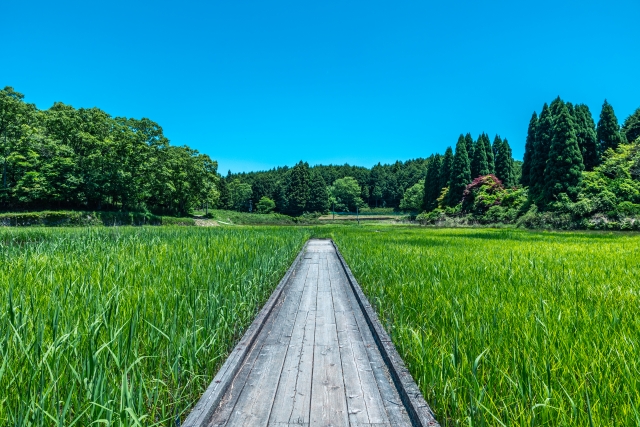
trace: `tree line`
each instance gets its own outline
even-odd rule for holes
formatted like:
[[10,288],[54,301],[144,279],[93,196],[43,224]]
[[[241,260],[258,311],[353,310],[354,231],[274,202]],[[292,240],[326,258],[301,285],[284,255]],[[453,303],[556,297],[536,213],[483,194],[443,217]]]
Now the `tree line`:
[[563,101],[559,96],[549,104],[545,103],[540,112],[533,112],[528,128],[523,162],[513,161],[508,143],[497,135],[490,150],[487,138],[483,135],[474,142],[469,135],[460,136],[454,153],[449,147],[444,155],[430,157],[424,187],[423,213],[419,217],[428,223],[454,217],[489,223],[506,222],[519,222],[526,226],[534,226],[639,229],[640,222],[634,219],[640,215],[640,108],[628,117],[621,127],[611,105],[605,99],[597,125],[587,105]]
[[153,213],[184,215],[205,203],[216,204],[219,197],[217,163],[208,156],[185,146],[173,146],[165,136],[160,125],[146,118],[138,119],[111,116],[98,108],[80,109],[58,102],[46,111],[24,101],[24,96],[10,87],[5,87],[0,93],[0,210],[29,210],[52,209],[148,211]]
[[290,215],[299,215],[305,212],[349,211],[353,212],[364,207],[374,208],[378,207],[401,208],[406,191],[425,177],[428,160],[420,158],[402,162],[398,161],[392,164],[377,164],[370,169],[365,167],[345,165],[321,165],[311,166],[302,160],[292,168],[280,167],[265,171],[233,174],[229,172],[220,182],[220,196],[219,207],[229,209],[248,211],[251,203],[255,203],[258,212],[273,211]]
[[349,211],[366,208],[390,208],[422,214],[423,218],[470,215],[490,221],[510,222],[530,212],[562,212],[577,216],[640,214],[640,108],[628,117],[621,127],[611,105],[604,101],[597,125],[587,105],[567,103],[559,97],[532,114],[528,128],[523,161],[514,160],[508,139],[499,136],[460,134],[454,149],[450,146],[441,154],[390,164],[377,164],[370,168],[348,165],[310,165],[302,160],[293,167],[280,167],[265,171],[218,175],[216,161],[188,147],[171,145],[158,124],[148,119],[113,117],[98,108],[77,109],[59,102],[45,111],[23,101],[25,96],[6,86],[0,93],[0,210],[70,209],[83,210],[121,210],[185,215],[202,206],[240,211],[275,212],[295,216],[308,212]]

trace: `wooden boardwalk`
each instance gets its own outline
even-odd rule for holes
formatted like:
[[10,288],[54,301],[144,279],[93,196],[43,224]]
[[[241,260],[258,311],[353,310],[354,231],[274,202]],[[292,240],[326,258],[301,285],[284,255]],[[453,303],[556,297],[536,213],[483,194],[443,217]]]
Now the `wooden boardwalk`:
[[[328,240],[310,240],[285,279],[280,294],[271,302],[272,308],[264,310],[262,323],[251,344],[243,350],[241,345],[236,362],[228,361],[228,374],[219,374],[185,423],[186,426],[353,426],[371,427],[424,425],[412,420],[388,367],[363,312],[332,242]],[[223,390],[217,384],[228,381]]]

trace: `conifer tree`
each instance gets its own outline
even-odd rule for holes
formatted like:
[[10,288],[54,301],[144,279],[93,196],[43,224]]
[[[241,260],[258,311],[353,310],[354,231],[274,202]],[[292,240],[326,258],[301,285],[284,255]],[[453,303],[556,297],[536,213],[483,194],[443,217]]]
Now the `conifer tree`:
[[471,135],[471,133],[467,133],[465,136],[465,139],[467,151],[468,156],[470,160],[473,158],[474,141]]
[[536,136],[530,170],[529,193],[529,198],[534,201],[538,201],[543,196],[544,182],[544,173],[549,155],[549,151],[551,143],[553,119],[549,106],[545,103],[541,112],[538,122],[536,132]]
[[530,184],[530,172],[532,160],[534,153],[533,153],[535,142],[536,135],[536,131],[538,120],[537,113],[534,111],[530,120],[529,126],[528,128],[523,159],[521,178],[520,182],[524,187],[528,187]]
[[459,139],[456,145],[448,197],[449,197],[449,206],[455,206],[461,202],[464,191],[466,187],[471,181],[471,177],[470,164],[466,148],[466,143],[464,139]]
[[424,200],[423,207],[427,212],[435,209],[438,197],[439,197],[441,189],[440,184],[440,179],[442,164],[442,160],[440,154],[436,154],[429,163],[425,180]]
[[558,115],[554,123],[552,131],[552,141],[549,152],[549,158],[546,165],[545,172],[544,201],[548,203],[554,201],[560,193],[566,193],[572,200],[576,199],[578,193],[584,166],[582,160],[582,156],[576,135],[575,126],[568,107],[565,105],[561,105],[558,110]]
[[599,146],[599,152],[601,156],[606,150],[610,148],[615,150],[623,141],[622,135],[620,131],[620,127],[612,106],[605,100],[601,112],[599,121],[597,127],[597,135]]
[[509,187],[513,186],[513,162],[511,150],[507,140],[501,140],[499,136],[495,137],[494,144],[496,155],[496,171],[495,175],[503,182],[504,186]]
[[486,151],[484,145],[484,139],[482,135],[481,135],[476,142],[473,153],[474,153],[473,157],[471,161],[471,165],[470,170],[472,179],[489,174],[490,172],[486,156]]
[[288,201],[287,206],[287,211],[292,215],[299,215],[303,213],[310,195],[310,175],[308,163],[301,161],[293,167],[291,171],[290,178],[287,190],[287,197]]
[[623,125],[622,130],[625,135],[627,141],[632,142],[636,141],[636,139],[640,137],[640,107],[635,112],[626,119]]
[[[444,155],[442,159],[442,165],[440,173],[440,189],[448,187],[450,182],[453,165],[453,159],[454,157],[452,148],[449,146],[446,150]],[[460,138],[464,138],[461,134]]]
[[490,139],[487,134],[483,133],[482,135],[484,142],[484,146],[485,150],[488,169],[490,174],[495,174],[495,158]]
[[576,135],[583,159],[585,170],[590,171],[599,164],[599,159],[597,145],[597,138],[594,121],[588,106],[583,104],[579,104],[575,106],[575,115]]
[[502,145],[503,147],[504,155],[507,160],[508,179],[504,182],[503,182],[505,186],[513,187],[513,186],[517,185],[516,171],[515,162],[514,162],[512,150],[509,143],[507,139],[505,138]]
[[497,165],[498,158],[497,160],[498,153],[500,150],[502,144],[502,140],[500,136],[496,134],[492,146],[492,153],[494,157],[494,161]]
[[327,186],[321,174],[316,171],[312,171],[311,174],[309,196],[306,207],[306,212],[315,212],[324,213],[329,211],[329,196]]

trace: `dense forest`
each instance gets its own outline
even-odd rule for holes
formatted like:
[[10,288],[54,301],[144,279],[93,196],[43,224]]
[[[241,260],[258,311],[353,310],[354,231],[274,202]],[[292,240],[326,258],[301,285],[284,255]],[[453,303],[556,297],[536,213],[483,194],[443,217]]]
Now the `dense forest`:
[[53,209],[149,211],[159,213],[183,215],[207,202],[216,205],[218,198],[218,184],[217,163],[208,156],[187,147],[171,146],[160,125],[148,119],[115,118],[97,108],[77,109],[62,103],[56,103],[47,110],[40,110],[24,101],[23,95],[6,86],[0,93],[0,166],[2,175],[0,185],[0,210],[28,210]]
[[620,125],[611,105],[605,99],[597,126],[588,107],[582,104],[574,105],[558,97],[549,104],[545,103],[539,114],[534,111],[528,127],[523,163],[519,172],[513,163],[508,160],[510,151],[508,145],[496,138],[491,153],[479,140],[472,144],[461,135],[451,162],[451,153],[430,158],[424,190],[423,212],[418,218],[426,222],[435,222],[457,219],[461,222],[502,223],[516,223],[529,227],[578,228],[608,228],[639,229],[640,222],[637,218],[640,213],[640,108]]
[[640,212],[640,108],[628,117],[621,126],[611,105],[605,100],[597,125],[587,105],[567,103],[559,97],[532,114],[528,128],[523,161],[514,160],[509,140],[483,133],[474,139],[470,133],[460,135],[455,146],[428,157],[390,164],[377,164],[370,168],[347,165],[310,165],[302,160],[293,167],[280,167],[267,171],[219,175],[215,160],[190,148],[172,146],[159,125],[151,120],[114,117],[97,108],[85,109],[57,103],[47,110],[39,110],[10,87],[0,90],[0,159],[1,165],[0,210],[70,209],[83,210],[120,210],[184,215],[204,206],[214,208],[263,213],[277,212],[293,216],[305,213],[387,208],[418,214],[418,219],[426,223],[450,220],[479,223],[520,223],[526,226],[562,226],[569,223],[585,227],[619,224],[625,217],[633,223]]

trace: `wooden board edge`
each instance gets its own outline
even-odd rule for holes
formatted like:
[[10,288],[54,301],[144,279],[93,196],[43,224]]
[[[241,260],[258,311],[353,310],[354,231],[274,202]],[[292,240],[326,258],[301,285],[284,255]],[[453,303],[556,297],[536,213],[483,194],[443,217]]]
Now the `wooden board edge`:
[[238,343],[234,348],[210,384],[182,424],[183,427],[205,427],[240,369],[246,357],[279,299],[284,289],[307,249],[308,241],[307,241],[263,307]]
[[339,250],[337,244],[331,239],[336,252],[368,325],[385,362],[413,425],[417,427],[439,427],[440,425],[417,385],[387,333],[380,322],[376,313],[351,271]]

